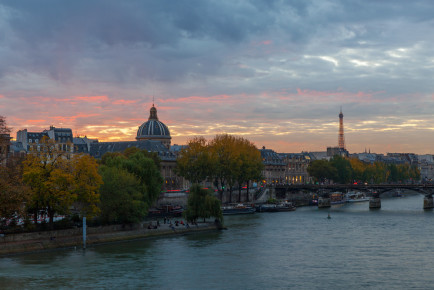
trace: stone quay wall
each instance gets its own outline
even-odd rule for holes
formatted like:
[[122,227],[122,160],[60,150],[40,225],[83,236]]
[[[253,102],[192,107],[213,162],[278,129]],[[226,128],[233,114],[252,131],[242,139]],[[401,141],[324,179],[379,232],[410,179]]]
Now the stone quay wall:
[[[176,225],[162,224],[156,228],[148,229],[149,224],[155,225],[155,223],[145,222],[144,223],[124,226],[120,225],[116,225],[96,227],[87,227],[86,241],[86,245],[112,242],[161,236],[183,235],[197,232],[217,230],[215,223],[197,223],[197,225],[189,225],[189,227],[182,225],[174,226]],[[0,237],[0,255],[12,254],[45,250],[58,248],[75,247],[83,247],[83,236],[82,228],[77,228],[73,229],[59,230],[28,233],[8,234]]]

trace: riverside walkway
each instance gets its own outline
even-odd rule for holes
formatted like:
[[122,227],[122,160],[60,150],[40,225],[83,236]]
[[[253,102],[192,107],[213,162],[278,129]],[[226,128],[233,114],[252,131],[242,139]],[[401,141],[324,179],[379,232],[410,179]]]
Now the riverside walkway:
[[[204,231],[216,230],[217,228],[214,222],[198,223],[193,225],[169,224],[160,223],[160,226],[153,228],[148,228],[150,224],[154,226],[155,222],[145,222],[133,225],[115,225],[96,227],[87,227],[87,235],[86,244],[89,245],[145,238],[163,236],[181,235]],[[0,255],[38,251],[59,248],[75,247],[80,248],[83,246],[83,235],[82,228],[59,230],[25,233],[7,234],[0,238]]]

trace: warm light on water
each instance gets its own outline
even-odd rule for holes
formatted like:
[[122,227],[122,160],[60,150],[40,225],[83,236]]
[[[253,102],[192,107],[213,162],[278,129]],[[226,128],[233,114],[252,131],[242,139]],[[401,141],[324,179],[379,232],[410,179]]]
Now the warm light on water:
[[[230,230],[177,237],[151,239],[90,247],[86,251],[70,249],[0,258],[0,288],[120,288],[187,289],[274,289],[278,288],[313,289],[354,289],[361,288],[384,289],[428,289],[434,287],[434,252],[431,247],[434,241],[434,212],[422,210],[423,196],[415,195],[401,198],[382,199],[382,210],[368,210],[368,203],[350,204],[323,210],[312,207],[300,208],[293,212],[271,213],[225,217],[225,222]],[[332,218],[326,219],[329,212]]]

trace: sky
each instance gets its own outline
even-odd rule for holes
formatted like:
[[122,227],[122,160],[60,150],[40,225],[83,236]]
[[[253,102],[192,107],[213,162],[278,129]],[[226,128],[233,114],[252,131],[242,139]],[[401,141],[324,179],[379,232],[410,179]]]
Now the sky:
[[42,131],[50,126],[71,128],[74,134],[104,141],[134,141],[138,127],[148,119],[153,100],[158,111],[159,119],[169,127],[173,144],[185,144],[191,137],[202,136],[208,139],[223,133],[234,134],[251,140],[255,145],[281,152],[324,151],[327,146],[338,146],[339,110],[344,114],[345,145],[351,154],[369,150],[376,153],[411,152],[419,154],[434,154],[434,1],[387,0],[379,1],[298,0],[290,1],[256,0],[248,1],[214,0],[80,0],[68,1],[46,0],[0,0],[0,115],[5,116],[14,137],[17,130]]

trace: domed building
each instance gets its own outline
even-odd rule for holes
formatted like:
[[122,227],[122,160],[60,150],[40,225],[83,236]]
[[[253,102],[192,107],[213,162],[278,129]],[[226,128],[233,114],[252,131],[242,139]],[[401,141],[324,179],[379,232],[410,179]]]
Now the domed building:
[[157,110],[153,104],[150,110],[150,115],[147,121],[142,124],[139,128],[137,132],[136,141],[143,141],[150,140],[159,141],[164,144],[169,149],[171,144],[171,139],[170,132],[168,128],[165,124],[158,120]]

